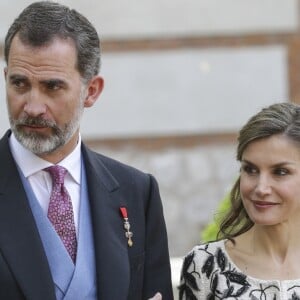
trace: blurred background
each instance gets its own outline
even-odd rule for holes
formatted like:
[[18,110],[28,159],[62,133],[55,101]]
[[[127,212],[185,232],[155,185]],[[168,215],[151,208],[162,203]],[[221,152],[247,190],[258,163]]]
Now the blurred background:
[[[85,111],[82,126],[82,138],[95,150],[153,174],[159,182],[168,232],[170,252],[172,259],[174,286],[179,278],[180,258],[196,244],[201,242],[201,232],[213,218],[216,208],[235,180],[239,167],[235,159],[235,149],[237,132],[250,116],[265,106],[277,102],[287,101],[300,102],[300,49],[299,0],[153,0],[149,1],[133,0],[71,0],[61,2],[78,10],[88,17],[98,30],[102,41],[102,64],[101,73],[105,80],[105,89],[95,106]],[[0,5],[1,16],[0,23],[1,63],[3,67],[3,41],[8,27],[23,8],[33,1],[15,0],[11,2],[1,0]],[[1,108],[0,113],[0,135],[4,133],[8,126],[5,102],[4,81],[3,77],[0,83]]]

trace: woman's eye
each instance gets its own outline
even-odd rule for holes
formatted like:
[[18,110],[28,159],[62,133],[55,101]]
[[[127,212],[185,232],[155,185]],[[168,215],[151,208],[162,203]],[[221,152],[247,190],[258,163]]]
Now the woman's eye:
[[242,166],[242,171],[250,175],[257,174],[258,172],[257,168],[254,167],[249,165],[244,165],[246,166]]

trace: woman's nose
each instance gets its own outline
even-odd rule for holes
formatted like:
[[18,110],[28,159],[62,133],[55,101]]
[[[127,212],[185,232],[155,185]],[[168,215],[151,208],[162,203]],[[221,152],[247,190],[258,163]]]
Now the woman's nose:
[[259,176],[255,189],[255,190],[257,194],[262,196],[271,193],[271,183],[270,178],[267,177],[269,176],[262,175],[260,176]]

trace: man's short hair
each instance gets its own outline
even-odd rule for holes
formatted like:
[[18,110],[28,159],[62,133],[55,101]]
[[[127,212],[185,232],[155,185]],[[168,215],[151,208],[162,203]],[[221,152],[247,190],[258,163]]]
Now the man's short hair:
[[23,44],[35,47],[38,47],[49,44],[55,38],[70,39],[74,42],[77,52],[77,68],[81,76],[85,82],[89,81],[92,77],[98,74],[100,69],[100,41],[96,30],[92,24],[82,15],[75,10],[56,2],[44,1],[39,2],[34,2],[23,10],[10,27],[7,33],[5,40],[4,51],[6,63],[8,63],[10,48],[13,39],[17,34]]

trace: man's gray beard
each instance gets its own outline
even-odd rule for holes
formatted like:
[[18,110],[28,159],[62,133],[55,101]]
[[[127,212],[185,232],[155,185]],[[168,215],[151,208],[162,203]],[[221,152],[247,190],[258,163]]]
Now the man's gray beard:
[[[26,148],[37,155],[48,154],[53,152],[61,147],[67,143],[71,138],[79,127],[82,114],[84,108],[81,100],[80,105],[71,121],[67,124],[65,124],[63,128],[59,128],[53,121],[45,120],[40,117],[32,118],[34,117],[24,117],[18,120],[14,120],[11,116],[9,118],[11,129],[15,136],[18,141]],[[35,125],[46,126],[52,129],[52,133],[50,136],[46,136],[37,132],[33,132],[27,133],[21,129],[23,125]]]

